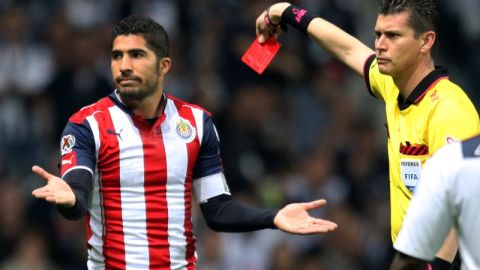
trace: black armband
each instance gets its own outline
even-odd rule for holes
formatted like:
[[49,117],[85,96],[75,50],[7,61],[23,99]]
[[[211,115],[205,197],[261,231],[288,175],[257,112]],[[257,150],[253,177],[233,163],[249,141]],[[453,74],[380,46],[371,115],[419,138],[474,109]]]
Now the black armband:
[[437,257],[435,257],[435,258],[430,264],[432,270],[451,270],[451,266],[453,266],[447,261]]
[[286,8],[282,14],[281,20],[281,24],[284,26],[288,24],[289,25],[291,25],[306,35],[308,35],[307,30],[308,27],[311,21],[317,16],[313,14],[305,9],[292,5],[291,5],[287,8]]

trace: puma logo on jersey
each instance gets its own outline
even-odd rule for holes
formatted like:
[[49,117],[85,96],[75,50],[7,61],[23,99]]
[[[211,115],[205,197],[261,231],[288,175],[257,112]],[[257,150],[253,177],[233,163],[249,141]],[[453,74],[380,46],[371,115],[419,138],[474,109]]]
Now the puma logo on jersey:
[[112,135],[116,135],[122,142],[123,140],[121,134],[121,133],[123,130],[124,129],[120,129],[120,131],[118,133],[111,129],[107,129],[107,133]]
[[62,160],[61,164],[64,165],[68,164],[72,164],[72,161],[70,160]]

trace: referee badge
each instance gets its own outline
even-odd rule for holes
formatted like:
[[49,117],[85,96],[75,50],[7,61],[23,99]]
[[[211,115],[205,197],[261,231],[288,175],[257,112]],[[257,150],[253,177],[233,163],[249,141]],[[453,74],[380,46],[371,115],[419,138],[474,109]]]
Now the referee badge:
[[186,143],[189,143],[193,141],[196,135],[196,129],[191,125],[190,121],[182,118],[180,118],[178,122],[176,124],[176,132],[178,136],[186,141]]

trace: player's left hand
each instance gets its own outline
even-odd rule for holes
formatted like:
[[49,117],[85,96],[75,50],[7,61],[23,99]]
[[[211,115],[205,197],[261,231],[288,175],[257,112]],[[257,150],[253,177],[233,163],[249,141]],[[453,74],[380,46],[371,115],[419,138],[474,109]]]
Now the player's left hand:
[[278,212],[274,219],[274,224],[282,231],[294,234],[303,234],[301,235],[324,233],[332,231],[337,228],[337,224],[333,222],[321,219],[315,218],[309,215],[308,210],[312,210],[326,206],[326,200],[322,199],[306,203],[298,203],[288,204]]

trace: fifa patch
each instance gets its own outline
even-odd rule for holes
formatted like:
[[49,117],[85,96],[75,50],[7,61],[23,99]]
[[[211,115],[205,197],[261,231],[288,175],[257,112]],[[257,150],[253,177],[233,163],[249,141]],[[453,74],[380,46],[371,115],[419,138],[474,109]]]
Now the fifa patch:
[[420,178],[421,174],[422,167],[421,160],[415,159],[401,159],[400,162],[400,168],[401,178],[405,186],[413,193],[415,189]]
[[191,125],[190,121],[182,118],[180,118],[178,122],[176,124],[176,132],[178,136],[186,141],[186,143],[189,143],[193,141],[196,135],[196,129]]
[[61,142],[61,154],[62,156],[71,152],[75,144],[75,138],[74,136],[69,134],[62,137]]

